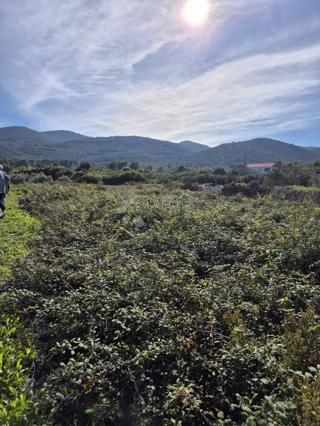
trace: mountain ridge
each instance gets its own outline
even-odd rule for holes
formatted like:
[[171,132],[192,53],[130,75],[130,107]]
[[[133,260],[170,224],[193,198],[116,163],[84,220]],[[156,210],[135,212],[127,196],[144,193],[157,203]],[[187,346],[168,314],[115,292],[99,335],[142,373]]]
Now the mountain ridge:
[[142,165],[187,165],[197,167],[220,166],[228,166],[242,164],[246,162],[273,162],[280,161],[285,162],[294,161],[307,162],[320,158],[320,147],[303,147],[268,138],[256,138],[248,141],[228,143],[211,148],[205,145],[190,141],[183,141],[178,143],[138,136],[124,136],[92,137],[65,130],[57,130],[46,132],[41,132],[22,126],[0,127],[0,158],[18,158],[38,160],[47,159],[53,161],[62,160],[89,161],[98,165],[106,165],[113,161],[130,161],[138,162]]
[[307,162],[319,157],[320,153],[299,146],[276,140],[268,138],[257,138],[246,141],[240,142],[234,142],[217,146],[193,155],[192,154],[191,163],[199,167],[205,167],[213,164],[220,165],[231,165],[242,164],[252,162],[275,162],[279,161],[286,162],[294,161]]
[[201,152],[211,148],[207,145],[201,144],[191,141],[188,140],[182,141],[178,144],[190,152],[190,154]]
[[54,141],[55,142],[64,142],[76,140],[84,139],[88,138],[88,136],[78,133],[72,131],[64,130],[52,130],[54,131],[49,131],[39,132],[42,134],[48,137]]

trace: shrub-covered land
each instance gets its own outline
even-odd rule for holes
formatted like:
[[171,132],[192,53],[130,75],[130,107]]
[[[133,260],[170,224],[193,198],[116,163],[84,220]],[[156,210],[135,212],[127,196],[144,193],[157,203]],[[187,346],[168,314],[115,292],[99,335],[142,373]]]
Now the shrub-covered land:
[[228,196],[201,191],[184,191],[173,185],[150,185],[143,183],[121,186],[88,185],[63,182],[29,185],[29,194],[21,197],[20,206],[42,223],[41,235],[32,241],[29,256],[15,268],[13,276],[2,287],[6,292],[6,305],[15,306],[38,354],[32,371],[34,396],[31,400],[33,417],[45,419],[44,424],[71,425],[241,425],[316,425],[320,423],[319,401],[320,393],[320,210],[311,197],[301,201],[278,199],[270,195],[248,198],[242,195]]
[[226,194],[233,195],[237,193],[242,193],[248,196],[269,193],[275,186],[280,187],[297,186],[310,188],[320,186],[320,161],[307,164],[295,163],[277,163],[271,173],[263,174],[252,173],[242,165],[225,168],[219,167],[204,168],[202,169],[182,166],[176,167],[143,167],[135,162],[128,163],[124,161],[112,162],[104,168],[98,168],[87,162],[83,162],[77,165],[67,161],[56,163],[51,163],[45,160],[41,162],[17,160],[5,161],[1,161],[11,173],[13,184],[41,183],[57,181],[64,182],[72,182],[113,186],[139,182],[150,183],[175,183],[187,188],[196,188],[197,185],[208,184],[225,185]]
[[18,311],[7,296],[2,287],[2,282],[10,277],[15,263],[27,255],[28,249],[28,242],[34,235],[38,228],[37,221],[17,208],[19,194],[15,192],[10,195],[9,201],[8,216],[0,222],[0,228],[0,322],[0,425],[6,425],[25,424],[29,415],[31,392],[31,366],[35,356],[35,352],[18,315]]

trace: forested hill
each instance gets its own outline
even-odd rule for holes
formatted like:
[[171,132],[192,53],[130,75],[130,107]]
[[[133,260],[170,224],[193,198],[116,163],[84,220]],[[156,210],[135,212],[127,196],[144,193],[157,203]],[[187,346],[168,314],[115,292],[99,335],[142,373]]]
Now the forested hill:
[[242,164],[246,162],[272,162],[281,161],[285,162],[290,161],[306,162],[314,159],[320,157],[320,151],[305,148],[279,141],[270,139],[255,139],[243,142],[224,144],[210,149],[193,155],[190,159],[190,164],[201,167],[204,166],[209,166],[213,164],[225,165],[236,164]]
[[112,161],[130,161],[138,162],[143,165],[189,165],[199,167],[217,165],[237,165],[245,162],[288,161],[308,162],[320,157],[320,150],[316,148],[306,148],[270,139],[255,139],[248,141],[221,145],[215,148],[189,141],[177,143],[136,136],[91,137],[64,130],[59,130],[48,132],[38,132],[25,127],[8,127],[0,129],[0,158],[11,158],[61,160],[89,161],[98,165],[105,165]]
[[209,149],[210,149],[210,147],[206,145],[201,144],[185,140],[187,141],[184,141],[180,142],[180,146],[181,146],[191,154],[193,153],[197,153],[205,151]]
[[23,127],[8,127],[0,129],[0,156],[8,158],[42,159],[55,160],[59,160],[63,159],[80,161],[85,160],[102,165],[115,160],[137,161],[143,164],[176,164],[185,163],[187,154],[189,156],[189,150],[178,144],[153,139],[134,136],[96,137],[88,137],[72,132],[65,131],[39,132]]
[[55,142],[66,142],[70,141],[87,139],[88,137],[84,135],[75,132],[64,130],[55,130],[57,131],[53,131],[41,132],[41,134],[51,139]]

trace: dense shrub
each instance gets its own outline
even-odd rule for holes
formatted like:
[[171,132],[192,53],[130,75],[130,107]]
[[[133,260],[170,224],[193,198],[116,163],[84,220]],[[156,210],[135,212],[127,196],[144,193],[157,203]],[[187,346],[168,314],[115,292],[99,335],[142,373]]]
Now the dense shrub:
[[[38,228],[36,221],[23,212],[18,207],[16,190],[12,190],[9,198],[7,218],[1,224],[0,272],[0,425],[15,425],[30,424],[28,416],[32,391],[32,365],[35,358],[35,352],[28,337],[28,331],[23,327],[23,323],[19,320],[16,306],[3,290],[3,283],[11,274],[16,262],[24,257],[28,251],[28,243]],[[32,421],[37,420],[34,416]]]
[[228,185],[225,185],[223,190],[223,194],[227,196],[231,196],[239,194],[244,194],[246,191],[246,185],[244,184],[236,183],[232,183]]
[[319,188],[305,188],[305,187],[275,186],[271,192],[274,198],[283,199],[299,202],[306,200],[311,200],[317,203],[320,203],[320,192]]
[[62,175],[64,176],[60,176],[57,180],[57,182],[61,182],[59,183],[66,182],[71,182],[71,178],[68,176]]
[[47,176],[42,172],[38,173],[20,174],[12,176],[11,181],[14,184],[22,184],[27,182],[34,183],[43,183],[50,182],[53,180],[51,176]]
[[318,366],[318,372],[317,369],[311,369],[313,375],[309,373],[304,379],[301,384],[301,397],[298,401],[299,411],[298,418],[298,422],[299,426],[314,426],[320,424],[320,406],[319,402],[320,398],[320,372]]
[[88,175],[86,174],[80,177],[79,177],[77,181],[82,183],[93,184],[98,184],[102,181],[101,180],[99,176],[92,175]]
[[145,179],[140,173],[132,171],[133,172],[126,172],[114,175],[108,176],[104,176],[102,177],[102,181],[104,185],[120,185],[131,182],[143,182],[146,180]]
[[201,189],[201,188],[197,183],[189,182],[184,182],[186,183],[182,184],[181,188],[185,190],[196,191],[200,191]]
[[319,270],[320,252],[319,211],[311,201],[298,205],[290,201],[263,197],[243,198],[238,192],[232,197],[151,185],[132,185],[106,188],[56,184],[33,186],[28,210],[41,220],[44,234],[32,242],[32,253],[16,270],[6,289],[10,301],[15,303],[34,339],[39,357],[35,364],[34,411],[53,424],[159,425],[252,424],[262,425],[317,424],[318,413],[310,408],[318,396],[317,365],[319,361],[319,325],[320,303]]
[[87,171],[91,169],[92,165],[90,162],[86,161],[82,161],[79,166],[78,170],[80,171],[82,171],[80,170]]
[[72,180],[76,182],[80,183],[85,175],[86,174],[85,171],[78,171],[74,173],[73,174],[71,177]]
[[68,168],[61,166],[47,166],[49,167],[42,168],[41,171],[47,176],[53,177],[52,178],[53,180],[57,180],[59,177],[66,176],[71,176],[72,174],[72,170]]
[[49,182],[53,180],[52,176],[48,175],[44,175],[46,174],[42,173],[43,172],[39,173],[33,174],[28,177],[28,182],[33,183],[40,183]]
[[239,194],[242,194],[248,197],[252,197],[266,193],[266,188],[265,188],[261,185],[259,181],[255,180],[251,180],[248,184],[242,183],[232,183],[228,185],[225,185],[223,189],[223,194],[227,196],[231,196]]
[[25,174],[16,174],[11,177],[11,182],[16,185],[23,184],[27,181],[28,176]]
[[35,359],[35,352],[28,344],[28,340],[21,336],[24,332],[18,320],[14,317],[0,314],[0,409],[0,422],[2,425],[21,424],[26,420],[29,410],[29,405],[31,394],[30,380],[28,377],[28,370]]

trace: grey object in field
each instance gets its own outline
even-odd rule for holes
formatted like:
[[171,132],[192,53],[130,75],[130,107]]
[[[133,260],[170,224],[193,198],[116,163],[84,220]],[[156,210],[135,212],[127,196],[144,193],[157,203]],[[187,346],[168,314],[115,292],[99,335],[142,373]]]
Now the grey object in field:
[[4,169],[0,169],[0,194],[7,194],[9,191],[9,178],[7,174],[2,170]]
[[223,191],[224,187],[223,185],[213,184],[209,183],[208,183],[200,185],[200,187],[204,190],[210,191],[212,192],[219,193]]
[[141,216],[138,216],[134,219],[133,223],[135,227],[135,228],[137,231],[141,230],[147,226],[146,222],[145,222]]

